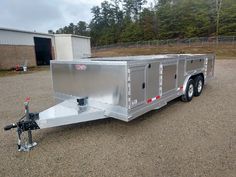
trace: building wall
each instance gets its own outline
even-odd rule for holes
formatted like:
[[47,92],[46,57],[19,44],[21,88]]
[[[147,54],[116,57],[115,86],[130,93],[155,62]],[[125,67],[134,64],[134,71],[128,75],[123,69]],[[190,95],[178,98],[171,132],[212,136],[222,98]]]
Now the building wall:
[[[28,68],[29,67],[36,66],[36,59],[35,52],[35,48],[34,46],[18,45],[0,45],[0,70],[3,69],[10,69],[14,67],[18,64],[22,65],[27,63]],[[52,47],[52,58],[55,59],[55,56],[54,47]]]
[[37,62],[36,61],[35,49],[34,44],[34,37],[49,38],[51,39],[52,49],[52,59],[65,60],[72,60],[82,58],[90,57],[91,53],[90,38],[88,37],[74,35],[68,34],[58,34],[54,35],[32,32],[23,31],[11,29],[0,28],[0,69],[10,69],[16,66],[17,64],[22,65],[26,63],[29,66],[36,66]]
[[18,64],[23,65],[26,61],[28,66],[36,66],[35,51],[34,46],[20,45],[0,45],[0,69],[10,69],[14,67]]
[[55,53],[56,60],[72,60],[73,56],[72,49],[72,42],[70,37],[67,36],[69,35],[56,35],[55,38],[55,42],[56,46],[55,51],[56,55]]
[[28,32],[15,31],[0,29],[0,69],[10,69],[14,67],[18,64],[22,65],[26,63],[27,63],[27,66],[36,66],[36,60],[34,42],[34,37],[50,38],[52,43],[52,56],[53,60],[55,58],[54,45],[55,43],[53,35],[41,34],[34,33]]
[[52,59],[55,60],[56,56],[55,58],[55,46],[52,46],[51,51],[52,55]]
[[50,38],[52,42],[52,47],[55,44],[53,35],[43,34],[32,33],[28,32],[23,32],[13,31],[1,30],[0,28],[0,45],[23,45],[34,46],[34,37]]
[[90,38],[85,38],[73,37],[72,35],[72,39],[73,55],[73,59],[85,58],[90,57],[91,57],[91,51]]
[[55,36],[56,56],[56,60],[75,60],[77,59],[91,57],[91,51],[90,38],[88,37],[74,35],[68,34],[56,34]]

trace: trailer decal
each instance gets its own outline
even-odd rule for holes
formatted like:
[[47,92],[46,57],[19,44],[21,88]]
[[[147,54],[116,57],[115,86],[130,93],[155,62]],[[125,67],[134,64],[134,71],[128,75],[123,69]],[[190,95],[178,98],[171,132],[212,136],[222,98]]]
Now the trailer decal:
[[75,65],[76,70],[80,70],[83,71],[87,69],[87,66],[83,64],[79,64]]

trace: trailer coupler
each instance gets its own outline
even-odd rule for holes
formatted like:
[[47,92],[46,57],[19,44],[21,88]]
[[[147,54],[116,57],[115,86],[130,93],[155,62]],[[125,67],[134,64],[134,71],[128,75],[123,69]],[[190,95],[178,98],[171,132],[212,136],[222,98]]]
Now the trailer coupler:
[[[18,151],[30,151],[33,147],[37,145],[37,143],[32,141],[32,130],[40,129],[36,122],[39,118],[39,114],[37,113],[30,113],[29,110],[29,99],[26,99],[25,104],[24,102],[25,110],[25,114],[18,122],[5,126],[4,129],[5,131],[10,130],[13,128],[15,128],[17,129],[17,133],[18,141],[17,143]],[[22,133],[24,132],[27,131],[28,135],[28,142],[22,142],[22,138],[21,137]]]

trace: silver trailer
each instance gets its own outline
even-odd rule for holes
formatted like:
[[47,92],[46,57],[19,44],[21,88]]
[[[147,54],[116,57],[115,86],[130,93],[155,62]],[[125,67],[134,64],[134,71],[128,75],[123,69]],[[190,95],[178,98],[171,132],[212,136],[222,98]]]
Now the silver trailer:
[[[139,56],[120,57],[85,59],[74,61],[51,61],[51,68],[54,96],[58,104],[46,110],[39,113],[29,113],[28,105],[28,101],[25,102],[25,107],[26,113],[25,117],[18,122],[5,127],[5,131],[13,128],[17,128],[18,136],[18,151],[27,151],[37,144],[32,141],[31,130],[40,129],[65,125],[112,117],[127,122],[149,111],[163,107],[170,101],[178,97],[187,102],[192,100],[193,96],[198,96],[201,94],[203,87],[214,74],[214,67],[215,59],[214,55],[194,54],[196,55],[186,54],[181,55],[173,54],[171,55],[161,55]],[[28,131],[29,139],[27,144],[21,143],[21,132]]]

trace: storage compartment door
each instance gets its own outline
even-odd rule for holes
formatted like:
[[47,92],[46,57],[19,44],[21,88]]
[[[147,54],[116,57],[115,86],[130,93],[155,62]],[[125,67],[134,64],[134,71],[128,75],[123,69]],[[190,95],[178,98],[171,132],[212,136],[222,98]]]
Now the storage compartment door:
[[144,103],[145,97],[145,89],[146,85],[145,84],[144,75],[145,67],[135,67],[130,69],[130,88],[131,108],[133,108],[140,105]]
[[204,64],[204,59],[200,58],[198,59],[194,59],[185,61],[187,62],[186,70],[187,72],[192,71],[203,68]]
[[170,91],[176,89],[177,77],[177,64],[175,63],[176,64],[171,64],[165,65],[164,63],[163,68],[163,86],[162,91],[164,95],[165,93]]
[[146,100],[150,99],[155,98],[158,96],[159,96],[159,62],[157,63],[152,63],[147,65],[146,70]]

